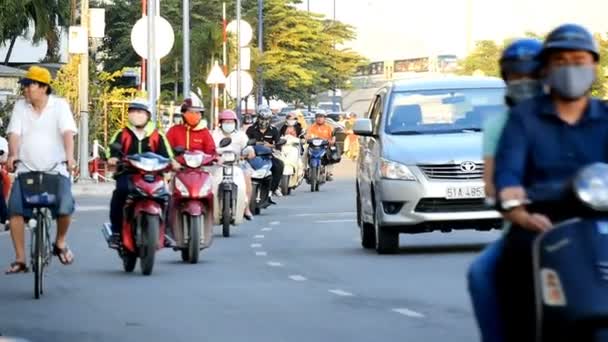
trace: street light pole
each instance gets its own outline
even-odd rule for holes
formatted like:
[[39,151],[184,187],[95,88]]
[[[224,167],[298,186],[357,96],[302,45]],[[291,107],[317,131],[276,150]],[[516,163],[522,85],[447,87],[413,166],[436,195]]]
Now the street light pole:
[[88,52],[89,46],[89,0],[81,0],[81,27],[84,28],[86,42],[86,52],[81,55],[79,74],[80,73],[79,91],[80,99],[80,125],[79,148],[79,164],[80,180],[90,180],[89,167],[88,169],[89,150],[89,146],[88,142],[89,138],[89,112],[88,108],[89,96],[88,92],[89,80],[89,56]]
[[151,116],[151,120],[155,123],[157,122],[156,117],[157,86],[158,80],[157,81],[158,73],[157,75],[158,62],[156,55],[156,27],[155,23],[157,15],[157,1],[149,1],[147,9],[148,10],[147,17],[148,35],[147,39],[148,43],[147,84],[148,98],[148,102],[150,106]]
[[[263,12],[264,0],[258,0],[258,42],[260,55],[262,55],[264,50],[263,45],[263,31],[264,27],[263,22],[264,18],[263,17]],[[258,97],[257,104],[260,105],[263,103],[263,89],[264,89],[262,73],[264,72],[262,66],[258,66]]]
[[241,0],[236,0],[237,32],[237,104],[236,109],[238,117],[241,117],[241,39],[240,35],[241,31],[240,32],[241,26]]
[[[332,103],[332,110],[333,112],[336,107],[336,82],[334,78],[333,90]],[[336,0],[333,0],[333,25],[337,24],[336,23]],[[336,49],[335,38],[334,41],[333,48],[334,50]]]
[[184,98],[189,98],[190,96],[191,81],[190,78],[190,11],[189,0],[183,0],[183,94]]

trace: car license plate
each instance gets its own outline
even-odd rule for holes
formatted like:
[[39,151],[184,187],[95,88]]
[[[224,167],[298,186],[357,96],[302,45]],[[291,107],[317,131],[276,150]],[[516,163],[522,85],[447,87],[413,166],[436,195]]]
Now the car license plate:
[[450,187],[447,189],[446,198],[449,199],[468,199],[485,198],[485,192],[483,186],[471,186],[469,187]]

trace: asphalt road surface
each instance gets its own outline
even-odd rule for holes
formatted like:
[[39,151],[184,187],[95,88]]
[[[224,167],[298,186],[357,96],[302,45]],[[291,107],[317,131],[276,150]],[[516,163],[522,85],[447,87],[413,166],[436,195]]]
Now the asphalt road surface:
[[[401,249],[398,255],[381,256],[361,248],[355,220],[353,164],[345,160],[336,172],[336,181],[323,185],[319,193],[310,193],[304,185],[291,196],[278,199],[279,204],[265,211],[252,222],[236,228],[231,238],[223,238],[217,233],[213,246],[201,253],[201,262],[196,265],[182,264],[179,254],[170,250],[159,252],[153,275],[145,278],[138,270],[131,274],[124,273],[117,254],[105,246],[100,229],[108,214],[109,195],[83,196],[77,198],[78,208],[69,242],[76,256],[76,263],[64,267],[55,258],[48,272],[45,295],[39,300],[33,300],[33,274],[0,276],[0,333],[6,336],[19,336],[33,342],[144,341],[302,342],[319,341],[426,341],[472,342],[478,337],[466,290],[465,273],[468,265],[483,244],[496,238],[499,233],[470,231],[445,234],[401,235]],[[3,233],[0,237],[0,265],[3,271],[13,259],[9,236]]]

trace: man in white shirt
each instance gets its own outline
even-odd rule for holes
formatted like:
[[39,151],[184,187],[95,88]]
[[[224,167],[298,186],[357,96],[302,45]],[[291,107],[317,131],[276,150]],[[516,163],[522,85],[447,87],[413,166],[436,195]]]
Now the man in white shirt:
[[[16,172],[18,176],[13,185],[8,205],[11,231],[16,257],[6,273],[18,273],[27,271],[25,255],[24,230],[25,226],[24,217],[32,217],[32,208],[24,202],[19,175],[30,170],[59,172],[56,207],[52,208],[53,215],[57,220],[57,236],[52,251],[64,265],[71,264],[75,258],[65,242],[74,209],[74,200],[71,189],[70,172],[75,165],[74,154],[74,136],[76,132],[76,126],[67,101],[51,94],[51,75],[47,69],[33,66],[28,71],[25,77],[20,81],[25,99],[16,101],[8,127],[9,153],[7,163],[8,169]],[[15,166],[15,160],[21,161]]]

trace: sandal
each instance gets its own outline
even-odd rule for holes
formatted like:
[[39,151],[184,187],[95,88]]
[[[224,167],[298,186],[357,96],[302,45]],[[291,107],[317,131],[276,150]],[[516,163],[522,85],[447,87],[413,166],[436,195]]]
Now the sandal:
[[74,259],[74,258],[73,254],[67,245],[63,248],[59,248],[54,242],[53,246],[53,255],[57,256],[60,261],[63,265],[69,265],[73,263]]
[[6,275],[13,274],[23,273],[27,273],[29,270],[27,266],[24,262],[14,261],[16,262],[14,262],[10,264],[10,268],[6,271],[5,272]]

